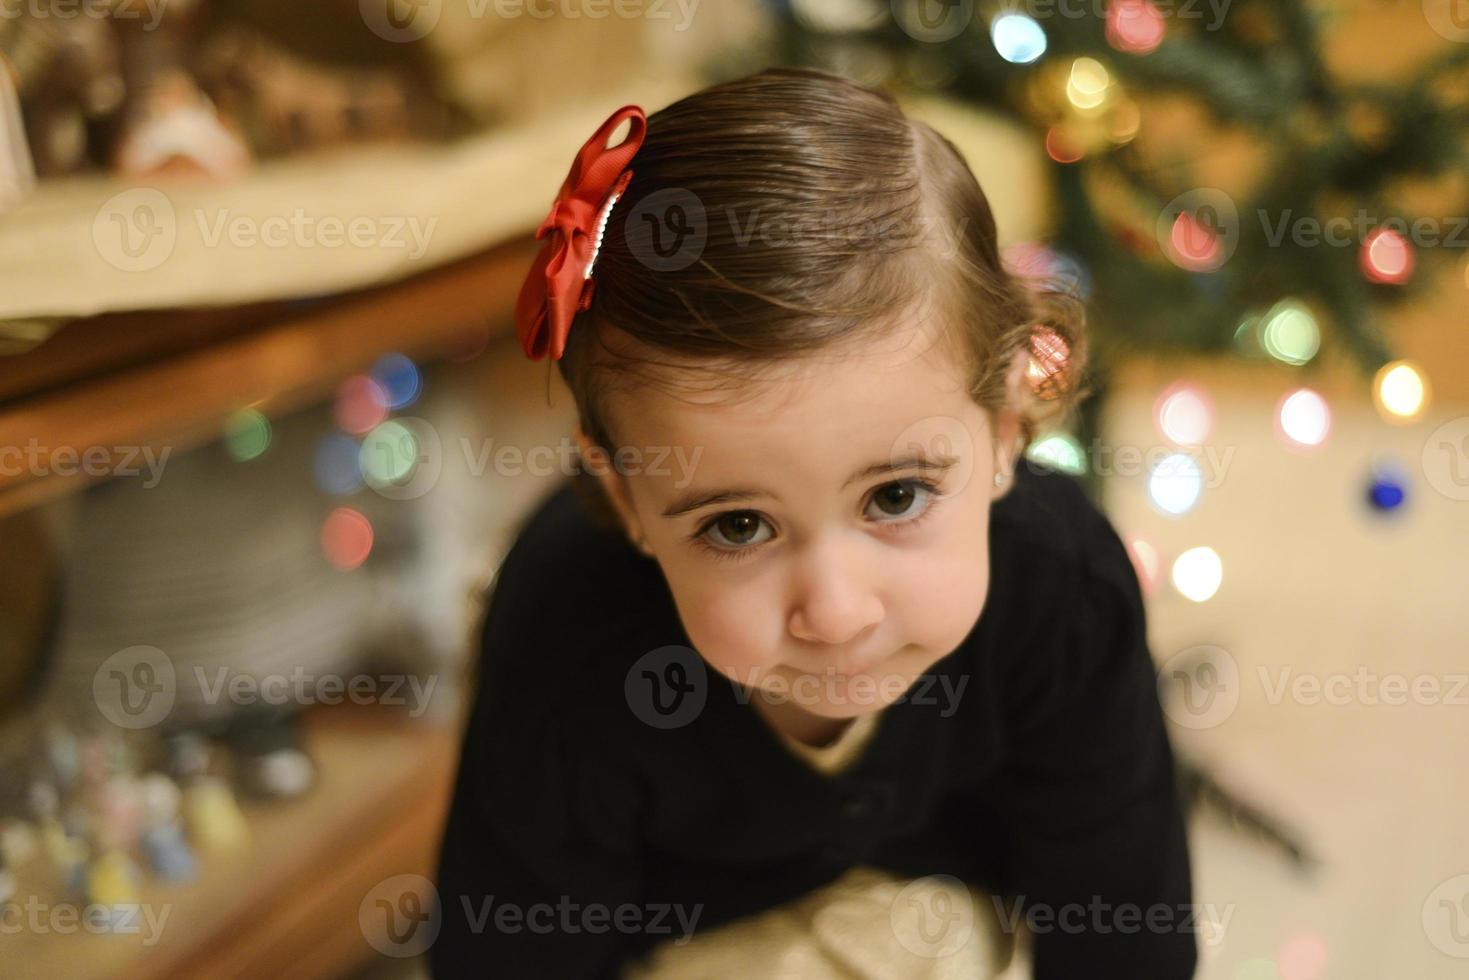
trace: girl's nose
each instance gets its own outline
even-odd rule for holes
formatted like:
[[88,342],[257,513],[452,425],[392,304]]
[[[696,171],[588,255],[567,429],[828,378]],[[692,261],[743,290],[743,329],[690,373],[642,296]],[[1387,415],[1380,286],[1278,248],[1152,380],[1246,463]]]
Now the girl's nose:
[[795,585],[795,598],[789,618],[788,629],[792,636],[805,641],[830,645],[842,645],[852,641],[883,618],[884,608],[881,599],[872,586],[874,578],[857,549],[840,547],[838,542],[829,541],[814,543],[798,561]]

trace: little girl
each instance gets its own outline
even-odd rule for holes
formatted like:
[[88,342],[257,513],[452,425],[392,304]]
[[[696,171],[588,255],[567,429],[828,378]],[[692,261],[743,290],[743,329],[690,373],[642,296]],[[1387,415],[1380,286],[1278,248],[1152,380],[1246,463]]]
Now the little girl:
[[477,696],[468,725],[438,870],[439,933],[429,953],[435,977],[990,976],[1003,967],[1009,938],[1026,931],[1036,978],[1189,978],[1197,956],[1188,852],[1135,573],[1117,533],[1071,478],[1022,461],[1040,422],[1075,406],[1086,348],[1073,302],[1032,288],[1002,267],[991,208],[955,147],[883,94],[817,70],[776,69],[708,88],[645,118],[636,106],[618,110],[581,150],[538,237],[546,242],[517,304],[519,338],[530,358],[552,357],[577,402],[581,471],[532,514],[500,568],[484,620]]

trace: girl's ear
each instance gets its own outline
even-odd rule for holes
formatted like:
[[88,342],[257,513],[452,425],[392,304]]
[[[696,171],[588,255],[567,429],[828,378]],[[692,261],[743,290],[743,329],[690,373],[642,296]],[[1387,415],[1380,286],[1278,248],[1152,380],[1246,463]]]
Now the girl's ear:
[[1021,347],[1015,354],[1006,372],[1005,387],[1007,394],[1005,407],[993,415],[994,427],[995,473],[1004,477],[1003,483],[995,488],[992,499],[998,499],[1008,493],[1015,481],[1015,472],[1019,462],[1021,434],[1021,409],[1026,403],[1030,391],[1026,379],[1031,357],[1028,347]]
[[648,548],[632,502],[625,477],[617,472],[607,451],[593,442],[578,423],[574,428],[573,433],[577,444],[582,466],[596,477],[603,492],[617,514],[629,538],[635,546],[646,554],[652,554]]

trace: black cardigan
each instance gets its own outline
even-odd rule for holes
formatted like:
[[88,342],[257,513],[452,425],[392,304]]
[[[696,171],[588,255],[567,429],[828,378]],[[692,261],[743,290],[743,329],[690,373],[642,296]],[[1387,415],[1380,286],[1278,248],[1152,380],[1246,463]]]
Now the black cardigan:
[[[658,564],[592,519],[569,484],[561,487],[528,519],[498,573],[483,624],[480,670],[438,867],[439,931],[428,953],[434,977],[615,977],[621,963],[694,924],[695,933],[795,898],[862,864],[909,876],[952,875],[994,893],[1002,922],[1014,922],[1018,897],[1033,939],[1034,975],[1041,980],[1118,977],[1170,980],[1192,976],[1197,954],[1187,844],[1135,571],[1114,529],[1072,478],[1025,462],[1010,493],[993,505],[990,534],[991,582],[984,610],[963,642],[887,709],[859,759],[837,776],[822,776],[788,751],[733,685],[694,656]],[[667,673],[688,690],[672,715],[660,716],[647,700],[644,670]]]

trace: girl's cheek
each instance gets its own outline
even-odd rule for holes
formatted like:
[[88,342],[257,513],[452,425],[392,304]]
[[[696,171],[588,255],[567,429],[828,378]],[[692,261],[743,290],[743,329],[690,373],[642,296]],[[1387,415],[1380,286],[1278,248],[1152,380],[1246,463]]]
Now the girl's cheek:
[[702,656],[721,673],[742,680],[752,671],[774,666],[772,656],[781,649],[775,613],[768,611],[778,608],[777,600],[755,588],[692,589],[678,598],[680,614],[690,638]]

